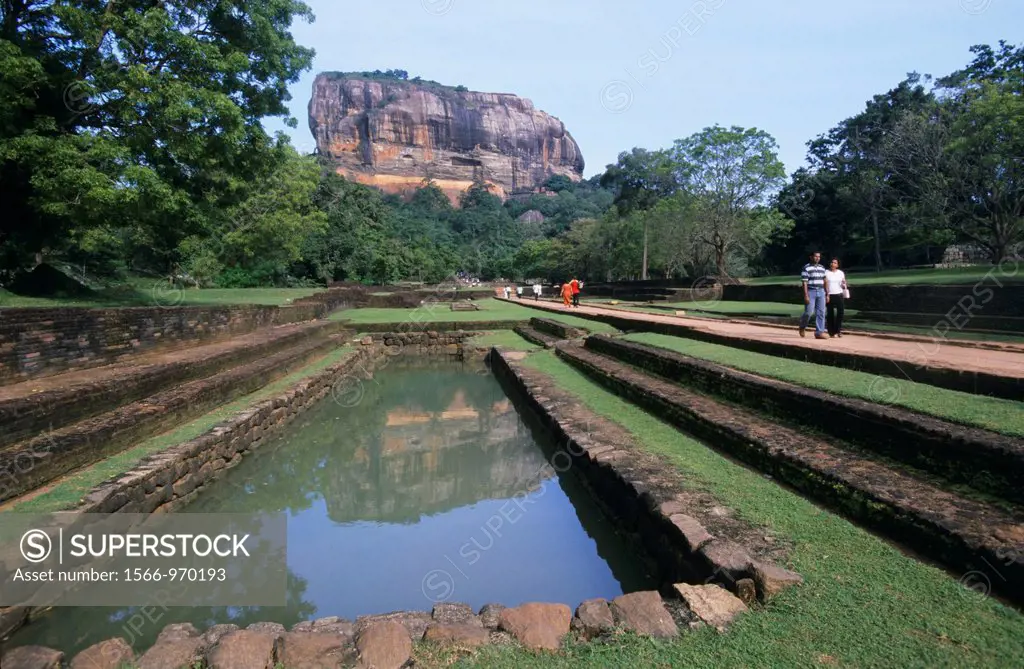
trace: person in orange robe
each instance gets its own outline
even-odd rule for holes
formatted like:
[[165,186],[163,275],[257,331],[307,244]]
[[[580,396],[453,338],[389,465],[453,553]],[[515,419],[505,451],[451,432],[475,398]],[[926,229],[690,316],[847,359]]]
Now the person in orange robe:
[[572,286],[568,283],[563,283],[561,290],[561,294],[563,301],[564,307],[569,308],[570,306],[570,302],[572,298]]

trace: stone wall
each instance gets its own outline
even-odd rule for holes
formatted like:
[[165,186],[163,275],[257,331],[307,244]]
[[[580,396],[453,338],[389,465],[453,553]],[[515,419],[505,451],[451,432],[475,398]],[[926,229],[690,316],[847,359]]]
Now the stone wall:
[[79,308],[22,308],[0,309],[0,384],[11,383],[70,370],[110,364],[138,352],[199,342],[205,343],[249,332],[261,327],[313,320],[324,315],[324,307],[317,303],[288,306],[189,307]]
[[898,408],[831,394],[746,373],[663,349],[615,339],[603,334],[587,338],[586,348],[611,357],[697,391],[724,398],[729,401],[859,444],[870,450],[936,473],[951,480],[1024,503],[1024,491],[1017,483],[1024,478],[1024,441],[985,430],[957,425]]
[[1017,537],[1008,531],[991,529],[1016,526],[1016,517],[1002,506],[980,501],[969,495],[956,496],[928,481],[866,458],[854,450],[835,445],[806,429],[791,428],[767,418],[736,410],[734,406],[716,402],[679,384],[658,379],[625,364],[577,347],[561,344],[555,350],[559,357],[615,394],[729,456],[754,467],[778,481],[835,510],[960,573],[983,569],[999,561],[1005,568],[993,591],[1024,601],[1024,556],[1019,556]]
[[[1013,377],[950,368],[911,364],[901,366],[897,369],[888,358],[853,353],[822,348],[791,346],[781,342],[725,335],[701,328],[672,323],[665,323],[601,314],[582,316],[608,324],[624,332],[651,332],[687,338],[775,356],[877,374],[888,377],[897,376],[913,381],[974,394],[987,395],[1017,400],[1024,395],[1024,380]],[[922,352],[943,344],[940,336],[922,343]]]
[[410,353],[414,352],[425,354],[444,352],[453,355],[458,355],[462,353],[465,342],[480,333],[459,330],[448,332],[432,330],[423,332],[383,332],[368,334],[359,341],[363,347],[382,346],[389,348],[401,348]]
[[347,327],[364,333],[393,333],[404,334],[434,332],[450,332],[463,330],[476,332],[483,331],[512,329],[517,326],[527,324],[528,320],[478,321],[418,322],[415,318],[414,311],[409,320],[395,323],[352,323],[346,320]]
[[[1001,269],[994,267],[987,277],[976,282],[959,285],[858,285],[855,274],[848,277],[852,297],[847,305],[861,312],[867,311],[933,314],[940,318],[946,315],[953,322],[968,320],[975,316],[996,317],[1024,317],[1024,272],[1018,272],[1015,266],[1008,266]],[[722,300],[729,301],[773,302],[803,304],[802,291],[798,275],[791,285],[724,285]]]
[[573,339],[584,337],[590,333],[586,329],[570,326],[562,322],[548,318],[539,318],[535,317],[530,319],[530,326],[539,331],[551,335],[560,339]]
[[[649,557],[661,583],[715,583],[750,602],[756,597],[765,602],[784,587],[801,582],[800,576],[775,566],[769,560],[752,556],[745,548],[729,538],[712,534],[695,516],[698,506],[686,494],[681,481],[674,480],[663,462],[629,447],[618,435],[602,435],[596,420],[583,418],[586,408],[569,405],[563,392],[548,381],[530,373],[496,348],[489,357],[491,368],[501,381],[511,389],[510,396],[522,403],[538,417],[544,428],[563,448],[549,459],[558,472],[570,467],[591,490],[594,498],[616,522],[616,528],[628,534]],[[559,469],[558,456],[563,456],[563,469]]]

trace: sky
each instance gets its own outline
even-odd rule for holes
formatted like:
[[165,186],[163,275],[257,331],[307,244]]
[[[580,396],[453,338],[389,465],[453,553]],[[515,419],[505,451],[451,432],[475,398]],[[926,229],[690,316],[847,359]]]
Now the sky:
[[642,0],[631,4],[620,0],[384,0],[377,2],[306,0],[316,16],[315,23],[297,22],[292,31],[297,42],[316,50],[313,67],[291,86],[289,107],[299,126],[289,130],[278,118],[266,121],[267,130],[286,130],[301,151],[313,151],[307,108],[316,72],[403,69],[411,75],[477,91],[511,93],[533,100],[535,107],[560,119],[581,148],[586,163],[584,177],[599,174],[623,152],[636,146],[657,150],[712,125],[757,127],[775,137],[788,174],[805,164],[806,142],[862,110],[868,99],[897,85],[910,71],[941,76],[965,66],[972,58],[969,48],[975,44],[1020,43],[1024,37],[1024,0]]

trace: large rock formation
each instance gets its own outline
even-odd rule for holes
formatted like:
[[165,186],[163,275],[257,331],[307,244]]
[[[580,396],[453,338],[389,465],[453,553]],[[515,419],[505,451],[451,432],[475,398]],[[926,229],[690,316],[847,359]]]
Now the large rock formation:
[[390,193],[406,193],[420,186],[428,176],[454,200],[476,180],[491,184],[493,192],[503,197],[537,189],[548,177],[558,174],[579,181],[585,164],[579,148],[560,120],[535,109],[531,101],[509,94],[470,92],[432,83],[323,72],[315,78],[308,119],[320,154],[335,161],[339,174]]

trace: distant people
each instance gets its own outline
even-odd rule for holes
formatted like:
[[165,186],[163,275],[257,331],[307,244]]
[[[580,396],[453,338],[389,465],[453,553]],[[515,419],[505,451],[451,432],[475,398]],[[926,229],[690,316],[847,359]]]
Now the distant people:
[[521,299],[522,297],[523,291],[523,287],[518,285],[516,289],[517,299]]
[[570,304],[573,297],[572,287],[570,283],[567,282],[562,285],[561,290],[561,294],[565,308],[570,308]]
[[572,296],[572,306],[578,309],[579,305],[580,283],[575,277],[571,280],[570,284]]
[[826,312],[825,269],[820,263],[821,253],[815,252],[810,255],[810,262],[804,266],[801,274],[803,294],[806,307],[800,319],[799,332],[800,336],[804,338],[809,319],[813,315],[815,319],[815,339],[822,339],[829,338],[825,333],[826,325]]
[[510,287],[506,285],[503,289],[504,294],[504,298],[507,300],[510,296]]
[[827,308],[827,329],[830,336],[835,337],[842,337],[842,326],[845,308],[845,299],[848,294],[848,287],[845,274],[839,267],[840,263],[838,259],[833,258],[830,263],[830,269],[825,271],[825,276],[827,292],[826,298]]
[[533,292],[535,297],[535,301],[539,301],[539,297],[541,296],[542,292],[542,285],[539,283],[535,283],[533,286]]

